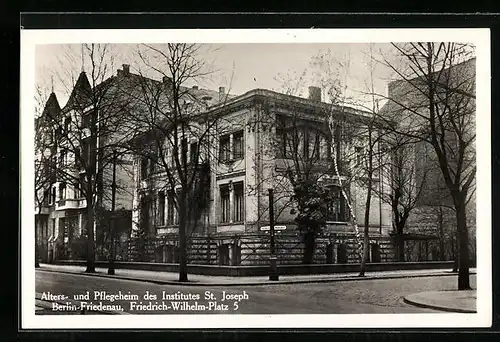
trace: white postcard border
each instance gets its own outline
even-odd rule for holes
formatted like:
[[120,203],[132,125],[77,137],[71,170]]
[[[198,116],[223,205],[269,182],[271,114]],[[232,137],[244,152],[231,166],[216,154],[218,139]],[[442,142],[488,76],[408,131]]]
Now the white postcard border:
[[[402,328],[427,327],[431,328],[448,327],[490,327],[492,318],[491,239],[491,133],[490,41],[489,29],[471,29],[244,29],[136,30],[21,30],[21,91],[20,136],[21,152],[20,156],[21,196],[21,288],[20,296],[22,308],[21,327],[25,329],[78,329],[101,328],[111,329],[130,328],[337,328]],[[442,313],[430,314],[381,314],[317,315],[148,315],[140,318],[135,315],[84,315],[76,319],[71,316],[36,316],[35,308],[34,228],[33,140],[34,124],[33,116],[35,73],[35,44],[89,43],[135,43],[139,42],[160,43],[166,41],[173,42],[225,43],[352,43],[422,41],[459,41],[475,43],[477,50],[477,87],[476,116],[477,138],[476,142],[477,164],[477,310],[477,314]]]

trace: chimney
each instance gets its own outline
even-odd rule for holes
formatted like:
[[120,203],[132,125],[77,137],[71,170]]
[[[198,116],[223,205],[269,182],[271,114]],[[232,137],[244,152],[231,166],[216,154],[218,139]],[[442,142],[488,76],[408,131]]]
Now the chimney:
[[224,101],[225,93],[225,87],[219,87],[219,102],[223,102]]
[[122,65],[123,69],[123,74],[125,75],[129,75],[130,73],[130,65],[128,64],[124,64]]
[[193,85],[192,88],[192,89],[197,90],[199,89],[197,85]]
[[321,102],[321,88],[314,86],[309,86],[309,100],[316,102]]

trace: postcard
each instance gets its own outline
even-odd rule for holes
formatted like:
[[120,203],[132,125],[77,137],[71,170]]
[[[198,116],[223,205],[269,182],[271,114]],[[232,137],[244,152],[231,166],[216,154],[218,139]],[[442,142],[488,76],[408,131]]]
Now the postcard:
[[490,33],[488,29],[355,29],[21,30],[21,257],[21,325],[24,329],[317,328],[490,327],[492,318],[491,239]]

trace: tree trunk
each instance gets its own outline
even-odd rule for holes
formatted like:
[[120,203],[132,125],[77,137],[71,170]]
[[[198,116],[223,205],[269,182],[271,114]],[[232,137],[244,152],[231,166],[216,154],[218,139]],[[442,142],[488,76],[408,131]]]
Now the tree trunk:
[[405,241],[402,233],[398,233],[396,237],[397,245],[398,259],[397,257],[398,262],[405,262]]
[[86,268],[85,273],[95,273],[95,256],[94,233],[94,210],[92,200],[92,196],[87,196],[87,222],[86,226],[87,234],[87,264]]
[[469,245],[468,232],[466,218],[466,210],[465,197],[460,193],[455,205],[457,221],[458,253],[458,290],[470,290],[469,267]]
[[363,254],[360,266],[360,271],[359,276],[365,276],[366,263],[369,258],[369,218],[370,214],[371,194],[371,173],[369,176],[367,198],[365,208],[364,230],[363,247]]
[[439,224],[439,241],[440,257],[440,261],[444,261],[445,259],[445,253],[444,234],[444,215],[442,206],[439,206],[438,222]]
[[38,243],[38,230],[40,222],[40,214],[41,210],[39,210],[39,214],[37,218],[36,217],[35,228],[35,268],[39,268],[40,266],[39,262]]
[[456,242],[458,238],[458,231],[457,231],[454,238],[452,236],[452,245],[451,243],[452,249],[453,267],[452,272],[458,272],[458,253],[457,251],[458,249],[456,245]]
[[304,243],[304,247],[303,264],[313,264],[314,253],[315,247],[315,242],[314,233],[312,232],[308,232],[305,236]]
[[179,195],[179,258],[179,282],[188,282],[187,261],[187,251],[186,234],[187,218],[186,211],[187,213],[186,193],[185,187],[183,187]]

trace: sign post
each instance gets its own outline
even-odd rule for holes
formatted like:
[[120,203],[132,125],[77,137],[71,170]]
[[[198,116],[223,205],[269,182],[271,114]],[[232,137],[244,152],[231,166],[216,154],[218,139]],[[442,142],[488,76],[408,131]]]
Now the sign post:
[[269,216],[270,224],[269,228],[270,234],[270,271],[269,280],[274,281],[279,281],[279,276],[277,268],[277,259],[275,251],[275,238],[274,219],[273,196],[273,189],[269,189]]

